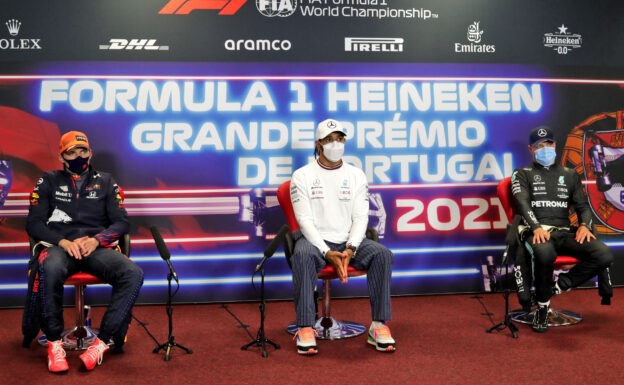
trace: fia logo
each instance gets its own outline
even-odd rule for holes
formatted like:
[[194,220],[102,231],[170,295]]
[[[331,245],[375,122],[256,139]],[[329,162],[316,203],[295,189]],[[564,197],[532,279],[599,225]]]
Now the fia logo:
[[481,37],[484,32],[484,31],[479,29],[479,27],[480,21],[476,21],[472,24],[468,26],[467,36],[467,40],[474,43],[480,43],[481,41]]
[[297,8],[297,0],[256,0],[256,7],[260,14],[267,17],[287,17],[293,15]]

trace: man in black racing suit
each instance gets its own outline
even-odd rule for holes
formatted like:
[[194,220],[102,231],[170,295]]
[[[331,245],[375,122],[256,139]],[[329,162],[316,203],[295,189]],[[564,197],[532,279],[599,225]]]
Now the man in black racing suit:
[[61,340],[63,328],[63,284],[70,275],[82,271],[96,276],[113,286],[111,302],[102,319],[98,336],[90,347],[79,357],[89,371],[102,362],[103,353],[108,349],[107,342],[112,338],[117,346],[123,343],[131,317],[131,311],[143,282],[143,272],[135,263],[119,252],[110,248],[129,228],[127,213],[124,207],[122,193],[110,174],[94,171],[90,165],[92,154],[86,134],[73,130],[62,136],[59,147],[60,157],[65,169],[45,173],[38,181],[31,195],[29,212],[27,220],[27,232],[31,237],[47,246],[38,256],[38,280],[36,285],[41,305],[41,327],[48,340],[48,368],[50,372],[61,372],[69,370]]
[[[533,156],[533,166],[516,169],[512,175],[512,192],[516,207],[530,231],[526,241],[534,260],[534,283],[538,308],[533,320],[533,329],[538,332],[546,332],[548,325],[548,313],[552,296],[571,289],[587,281],[612,264],[613,256],[612,251],[592,234],[592,214],[585,195],[579,175],[574,170],[555,164],[556,148],[553,132],[547,126],[539,126],[531,132],[528,148]],[[567,273],[560,274],[557,282],[553,283],[553,265],[557,255],[570,255],[581,261]],[[570,205],[574,208],[579,220],[578,229],[571,227],[569,216]]]

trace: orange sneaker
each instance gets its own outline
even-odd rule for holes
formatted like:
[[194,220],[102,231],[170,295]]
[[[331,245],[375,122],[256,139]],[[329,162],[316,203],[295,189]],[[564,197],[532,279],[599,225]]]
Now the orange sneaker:
[[101,365],[103,358],[103,353],[109,349],[108,345],[98,338],[96,338],[92,345],[82,354],[81,353],[80,358],[83,362],[86,369],[90,370],[94,369],[96,365]]
[[58,340],[59,341],[48,341],[48,368],[50,372],[55,373],[64,372],[69,369],[68,364],[66,360],[66,353],[63,348],[62,341]]
[[315,335],[319,336],[316,330],[310,327],[305,327],[298,330],[295,334],[293,339],[297,339],[297,349],[299,354],[310,355],[318,353],[315,336]]
[[370,344],[375,346],[378,351],[392,352],[396,350],[396,344],[394,339],[392,338],[389,327],[382,323],[376,327],[373,323],[369,329],[368,338],[367,342]]

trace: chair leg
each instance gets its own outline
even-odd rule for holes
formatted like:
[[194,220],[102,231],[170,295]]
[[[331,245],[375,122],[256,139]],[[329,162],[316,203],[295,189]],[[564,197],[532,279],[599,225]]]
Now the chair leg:
[[75,299],[76,321],[76,325],[74,328],[66,330],[62,333],[63,344],[66,350],[86,350],[93,342],[97,335],[98,329],[92,329],[86,325],[84,307],[85,309],[84,293],[86,285],[75,285]]
[[331,297],[331,280],[323,280],[323,294],[322,298],[323,304],[323,309],[322,318],[320,324],[323,328],[323,335],[325,338],[329,338],[329,332],[334,323],[331,317],[331,305],[330,301]]
[[[574,325],[582,321],[583,318],[581,314],[567,310],[551,308],[551,312],[549,315],[549,327],[566,326]],[[532,324],[533,319],[536,309],[528,313],[520,309],[509,312],[511,317],[514,322],[526,324]]]
[[73,333],[76,338],[77,349],[84,349],[84,339],[87,335],[85,328],[84,309],[84,285],[75,285],[75,304],[77,317],[76,318],[76,327]]
[[[320,318],[317,318],[314,328],[318,334],[318,339],[326,339],[333,340],[354,337],[362,334],[367,330],[365,326],[351,321],[341,321],[334,319],[331,315],[331,308],[330,304],[331,296],[331,280],[323,280],[322,309],[322,314]],[[290,323],[286,329],[288,333],[293,334],[297,332],[298,328],[295,323]],[[317,305],[318,310],[318,301],[315,301]]]

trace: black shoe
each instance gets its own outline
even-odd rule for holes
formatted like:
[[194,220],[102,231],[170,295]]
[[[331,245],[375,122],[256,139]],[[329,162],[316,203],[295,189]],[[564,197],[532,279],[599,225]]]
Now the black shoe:
[[548,328],[549,316],[550,309],[549,305],[538,305],[537,309],[534,315],[532,326],[533,330],[537,332],[542,333],[546,332]]

